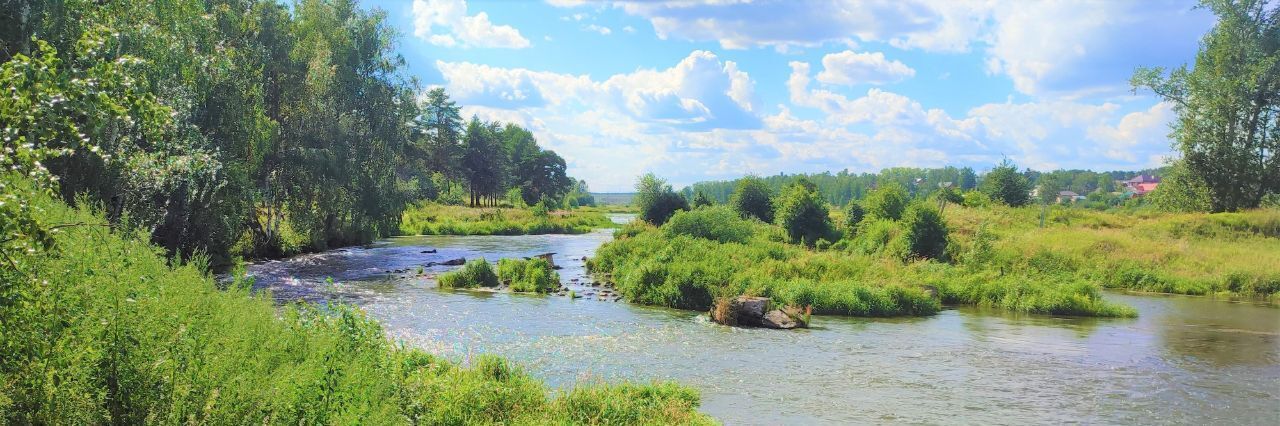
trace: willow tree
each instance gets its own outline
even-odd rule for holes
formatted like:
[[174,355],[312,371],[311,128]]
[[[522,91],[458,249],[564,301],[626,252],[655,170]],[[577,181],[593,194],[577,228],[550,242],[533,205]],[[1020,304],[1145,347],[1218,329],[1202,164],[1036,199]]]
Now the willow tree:
[[1203,37],[1193,69],[1186,65],[1170,70],[1159,68],[1139,68],[1130,80],[1136,91],[1146,87],[1171,104],[1178,115],[1172,134],[1187,172],[1208,187],[1211,211],[1226,211],[1257,207],[1264,194],[1280,192],[1280,123],[1280,7],[1268,0],[1203,0],[1201,6],[1209,9],[1218,16],[1217,25]]

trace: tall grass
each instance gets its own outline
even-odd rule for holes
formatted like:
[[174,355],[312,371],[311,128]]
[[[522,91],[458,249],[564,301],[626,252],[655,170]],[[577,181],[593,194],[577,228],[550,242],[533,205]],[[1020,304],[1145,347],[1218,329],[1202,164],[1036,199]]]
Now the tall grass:
[[501,259],[498,263],[497,273],[499,280],[508,285],[511,290],[517,292],[548,293],[556,290],[560,285],[560,276],[553,268],[550,262],[541,258],[533,258],[531,259]]
[[540,212],[533,208],[473,208],[426,203],[420,203],[406,209],[402,216],[400,231],[406,235],[528,235],[551,234],[582,234],[598,228],[606,228],[616,226],[604,213],[597,210],[578,209],[567,211]]
[[710,423],[710,419],[696,412],[697,392],[674,384],[583,385],[571,391],[553,393],[513,363],[485,355],[463,365],[391,343],[378,324],[356,309],[336,305],[320,309],[305,305],[273,306],[268,295],[250,293],[248,281],[238,280],[221,290],[196,262],[171,265],[142,235],[112,232],[98,216],[41,196],[37,201],[45,224],[88,224],[59,229],[52,252],[16,253],[21,270],[0,269],[0,364],[0,419],[9,424],[140,424],[144,423],[277,424],[456,424],[489,423],[539,424],[556,423]]
[[1121,214],[1057,207],[1049,213],[1045,228],[1038,228],[1039,208],[1012,208],[994,206],[980,209],[966,208],[948,210],[947,218],[953,233],[953,245],[970,245],[978,229],[984,226],[995,242],[985,268],[1008,269],[1027,262],[1041,262],[1053,257],[1058,265],[1055,270],[1104,287],[1142,291],[1259,299],[1275,303],[1280,293],[1280,227],[1280,209],[1263,209],[1234,213],[1186,213],[1172,214],[1149,212]]

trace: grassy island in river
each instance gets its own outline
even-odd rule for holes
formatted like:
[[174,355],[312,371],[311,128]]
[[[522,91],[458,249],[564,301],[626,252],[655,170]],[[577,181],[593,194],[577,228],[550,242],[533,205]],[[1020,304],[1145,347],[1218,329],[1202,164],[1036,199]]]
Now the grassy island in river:
[[[782,303],[813,306],[815,313],[857,316],[931,315],[945,305],[976,305],[1029,313],[1082,316],[1124,317],[1137,315],[1133,308],[1105,301],[1100,293],[1106,288],[1274,300],[1280,289],[1280,252],[1280,210],[1266,209],[1221,214],[1144,212],[1120,214],[1061,207],[1048,208],[1043,229],[1039,225],[1041,206],[1013,208],[995,203],[974,206],[950,205],[942,214],[918,201],[895,200],[893,195],[873,194],[868,202],[880,216],[899,215],[899,220],[874,216],[837,228],[828,217],[808,246],[780,225],[765,223],[735,207],[715,206],[677,212],[661,227],[638,221],[616,232],[616,240],[603,245],[589,264],[592,272],[613,281],[624,298],[638,303],[698,310],[708,309],[716,298],[744,295],[771,297]],[[923,231],[941,227],[943,237],[932,246],[920,242]],[[912,218],[937,216],[943,222],[932,226]],[[848,223],[844,213],[836,213],[834,223]]]

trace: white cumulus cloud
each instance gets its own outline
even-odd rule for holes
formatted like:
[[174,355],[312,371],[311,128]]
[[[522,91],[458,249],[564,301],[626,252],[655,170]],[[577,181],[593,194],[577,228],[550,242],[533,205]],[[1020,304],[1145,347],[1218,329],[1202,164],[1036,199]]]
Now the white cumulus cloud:
[[530,46],[529,40],[522,36],[518,30],[508,25],[496,25],[490,21],[486,12],[468,16],[466,0],[414,0],[412,6],[414,35],[432,44],[448,47],[470,47],[522,49]]
[[915,70],[896,60],[887,60],[882,52],[864,53],[857,53],[847,50],[842,52],[825,55],[822,60],[824,68],[816,77],[820,82],[837,85],[847,85],[868,84],[881,85],[899,81],[915,76]]

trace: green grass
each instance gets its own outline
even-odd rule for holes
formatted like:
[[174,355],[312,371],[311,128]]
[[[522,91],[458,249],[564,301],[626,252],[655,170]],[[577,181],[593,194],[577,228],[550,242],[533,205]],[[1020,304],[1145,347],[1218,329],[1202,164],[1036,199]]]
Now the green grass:
[[84,210],[75,210],[46,197],[35,198],[45,224],[89,224],[58,229],[54,250],[10,253],[22,271],[0,266],[0,419],[9,424],[201,423],[222,424],[467,424],[478,423],[549,424],[712,423],[711,419],[696,412],[698,392],[675,384],[583,384],[570,391],[552,391],[517,366],[494,356],[481,356],[459,364],[390,342],[376,321],[368,319],[360,310],[342,306],[315,308],[305,305],[274,306],[267,294],[251,294],[243,280],[221,290],[197,262],[172,265],[140,234],[121,234],[99,225],[104,219]]
[[550,262],[541,258],[534,258],[530,259],[501,259],[498,263],[498,279],[509,286],[511,290],[517,292],[548,293],[556,290],[560,285],[560,275],[554,271]]
[[1103,287],[1148,292],[1172,293],[1260,300],[1276,303],[1280,299],[1280,240],[1280,209],[1263,209],[1234,213],[1186,213],[1172,214],[1152,212],[1112,213],[1060,207],[1052,208],[1044,228],[1038,228],[1040,207],[1019,208],[991,207],[980,209],[947,209],[947,219],[952,229],[953,245],[968,246],[979,228],[985,226],[994,241],[988,267],[1006,269],[1029,262],[1054,263],[1054,270]]
[[540,214],[532,208],[474,208],[426,203],[419,203],[406,209],[402,216],[400,230],[403,235],[527,235],[550,234],[580,234],[589,232],[593,229],[615,227],[614,223],[601,211],[583,208],[566,211],[553,211]]
[[470,260],[462,268],[442,274],[438,278],[438,284],[440,288],[451,289],[486,287],[497,287],[500,283],[499,278],[490,265],[484,258]]
[[[942,303],[996,307],[1013,311],[1061,315],[1125,317],[1137,315],[1132,308],[1102,301],[1099,287],[1066,271],[1032,271],[1027,261],[1015,262],[1002,269],[928,260],[904,262],[897,246],[901,233],[893,222],[868,222],[858,236],[829,250],[812,250],[789,243],[779,227],[754,221],[719,218],[739,222],[712,227],[683,225],[656,227],[630,224],[617,232],[615,240],[602,246],[587,264],[593,273],[610,278],[624,297],[636,303],[700,310],[710,309],[713,299],[741,295],[772,297],[780,303],[813,306],[814,313],[857,316],[932,315],[940,309]],[[953,242],[958,251],[964,244]],[[740,231],[744,226],[752,230],[747,233]]]

